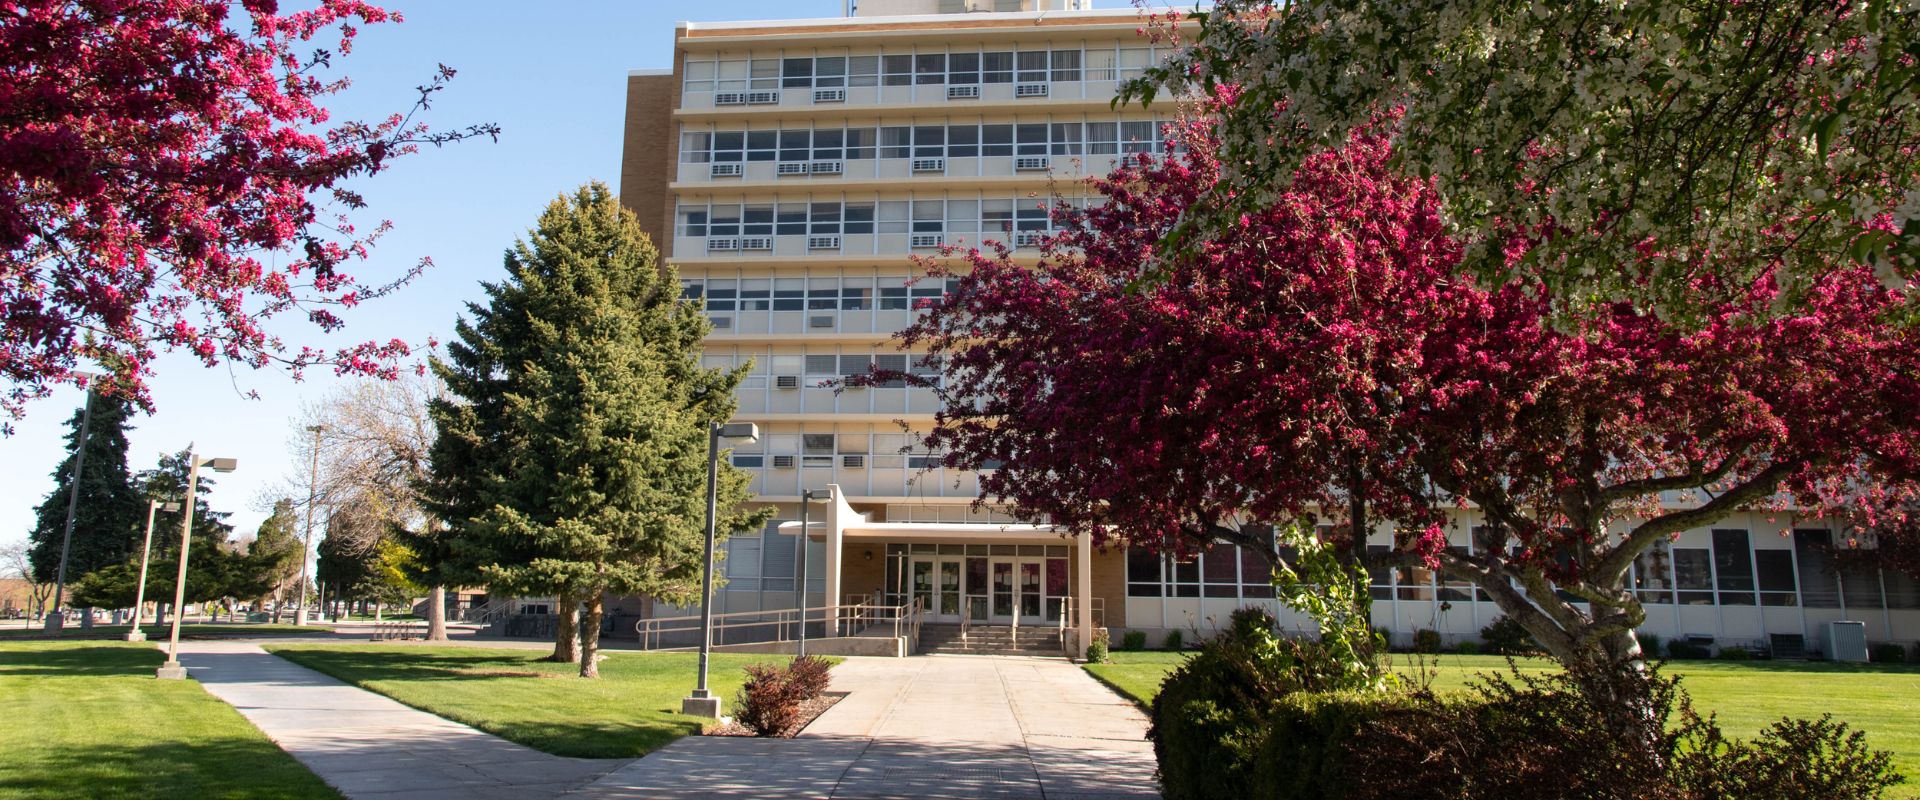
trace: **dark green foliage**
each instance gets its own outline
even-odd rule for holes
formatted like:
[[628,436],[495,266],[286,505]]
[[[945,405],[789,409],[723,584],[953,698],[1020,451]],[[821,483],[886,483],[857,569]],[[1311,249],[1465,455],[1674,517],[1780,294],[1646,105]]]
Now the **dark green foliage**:
[[1690,747],[1676,758],[1675,781],[1688,799],[1737,798],[1744,800],[1799,800],[1806,798],[1861,800],[1881,797],[1884,790],[1904,781],[1891,767],[1891,753],[1869,749],[1863,731],[1851,731],[1825,714],[1818,720],[1781,719],[1751,741],[1729,741],[1716,726],[1704,725]]
[[1640,632],[1636,632],[1636,637],[1640,645],[1644,657],[1648,659],[1659,659],[1662,655],[1662,638],[1657,635]]
[[1122,651],[1141,651],[1146,649],[1147,637],[1145,631],[1127,631],[1122,637],[1118,649]]
[[1176,629],[1168,632],[1164,638],[1161,647],[1164,651],[1181,651],[1184,647],[1184,640],[1182,631]]
[[[701,368],[697,355],[710,326],[699,304],[681,300],[679,282],[635,220],[603,184],[593,183],[550,204],[527,239],[507,250],[505,279],[483,285],[487,302],[470,304],[444,359],[432,362],[449,393],[429,404],[439,435],[432,451],[431,478],[421,487],[428,509],[450,525],[447,552],[478,569],[495,591],[571,595],[587,601],[602,592],[641,593],[681,603],[697,597],[703,535],[707,426],[732,416],[733,391],[746,371]],[[723,465],[719,487],[722,534],[761,526],[772,509],[742,510],[750,477]]]
[[1720,648],[1716,658],[1728,661],[1744,661],[1753,660],[1756,656],[1755,651],[1743,646],[1729,646]]
[[1906,659],[1906,648],[1898,643],[1881,643],[1872,646],[1869,651],[1869,658],[1871,662],[1892,664],[1903,663]]
[[[132,406],[119,397],[99,396],[91,398],[92,408],[68,562],[67,579],[70,583],[89,572],[138,557],[146,510],[144,499],[129,471],[127,431]],[[37,580],[50,583],[56,580],[67,518],[75,458],[79,445],[82,411],[76,411],[69,424],[66,455],[52,473],[56,485],[36,510],[35,524],[29,533],[30,559]]]
[[276,502],[269,517],[261,523],[254,539],[248,546],[248,555],[256,558],[264,573],[261,577],[267,585],[261,596],[291,588],[298,581],[301,566],[302,542],[298,535],[295,510],[291,500],[284,498]]
[[1102,629],[1093,636],[1085,651],[1085,659],[1087,663],[1101,664],[1109,662],[1110,635],[1106,630]]
[[[276,557],[237,553],[221,546],[201,547],[196,545],[189,553],[189,569],[185,602],[194,603],[226,598],[255,598],[264,593],[279,563]],[[72,602],[76,606],[102,608],[127,608],[135,604],[139,565],[137,561],[101,568],[83,577],[70,587]],[[148,564],[146,600],[168,603],[173,601],[178,567],[176,548]]]
[[1417,653],[1430,654],[1440,653],[1442,647],[1442,640],[1440,635],[1437,631],[1430,629],[1420,629],[1415,632],[1413,639],[1413,651]]
[[1470,640],[1463,640],[1455,645],[1454,652],[1461,655],[1476,655],[1480,653],[1481,649],[1479,644]]
[[790,737],[798,732],[802,724],[801,713],[805,704],[820,697],[825,691],[829,682],[828,670],[830,665],[823,659],[810,656],[796,659],[787,665],[750,665],[744,668],[748,678],[742,688],[736,704],[736,719],[743,726],[763,737]]
[[1520,623],[1506,616],[1502,615],[1481,631],[1481,636],[1486,652],[1498,655],[1531,655],[1541,651],[1539,645]]
[[1667,644],[1668,658],[1679,660],[1711,658],[1712,652],[1708,646],[1694,643],[1684,640],[1676,639]]

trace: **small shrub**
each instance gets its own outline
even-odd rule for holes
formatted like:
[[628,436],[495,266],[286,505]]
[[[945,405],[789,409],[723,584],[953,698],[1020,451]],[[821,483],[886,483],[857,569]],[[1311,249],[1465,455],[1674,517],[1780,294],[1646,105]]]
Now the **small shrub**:
[[1686,640],[1677,639],[1667,643],[1667,651],[1668,657],[1676,660],[1695,659],[1705,659],[1711,657],[1711,651],[1708,646],[1691,642]]
[[1479,644],[1470,640],[1463,640],[1455,645],[1454,652],[1460,655],[1478,655],[1481,651]]
[[1413,639],[1413,650],[1417,653],[1432,654],[1441,652],[1442,646],[1442,638],[1437,631],[1430,629],[1420,629],[1415,632]]
[[1518,656],[1535,654],[1542,649],[1520,623],[1503,615],[1481,630],[1481,638],[1487,652],[1498,655]]
[[1715,798],[1740,798],[1744,800],[1798,800],[1806,797],[1827,800],[1871,800],[1905,779],[1892,769],[1890,752],[1869,750],[1862,731],[1852,731],[1825,714],[1818,720],[1781,719],[1758,737],[1748,741],[1731,741],[1709,723],[1696,728],[1699,734],[1675,761],[1674,782],[1688,800]]
[[1869,653],[1869,660],[1874,663],[1888,663],[1892,664],[1903,663],[1906,659],[1906,647],[1896,643],[1882,643],[1871,646]]
[[802,706],[825,692],[829,684],[829,665],[824,659],[809,656],[795,659],[788,665],[750,665],[744,668],[748,678],[737,701],[736,720],[743,726],[762,737],[791,737],[800,730]]
[[1127,631],[1122,637],[1119,649],[1123,651],[1141,651],[1146,649],[1147,636],[1144,631]]
[[1184,637],[1180,630],[1176,629],[1168,632],[1162,643],[1162,649],[1169,651],[1180,651],[1184,649]]
[[1659,659],[1664,652],[1662,639],[1659,635],[1644,633],[1636,633],[1644,657],[1650,659]]
[[1103,629],[1095,633],[1085,652],[1085,659],[1087,663],[1107,663],[1109,659],[1109,634]]
[[1729,661],[1743,661],[1754,660],[1755,654],[1749,648],[1741,646],[1728,646],[1720,649],[1717,655],[1717,659]]

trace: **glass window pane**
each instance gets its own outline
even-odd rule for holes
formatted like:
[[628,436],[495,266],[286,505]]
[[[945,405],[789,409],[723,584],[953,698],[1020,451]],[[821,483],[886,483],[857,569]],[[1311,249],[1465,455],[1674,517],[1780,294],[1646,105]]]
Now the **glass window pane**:
[[1752,605],[1756,602],[1753,593],[1755,586],[1748,532],[1744,530],[1726,529],[1714,529],[1712,533],[1715,566],[1721,605]]
[[982,83],[1011,83],[1013,76],[1013,52],[987,52],[982,55]]
[[923,54],[916,57],[916,82],[920,84],[943,84],[946,80],[946,54]]

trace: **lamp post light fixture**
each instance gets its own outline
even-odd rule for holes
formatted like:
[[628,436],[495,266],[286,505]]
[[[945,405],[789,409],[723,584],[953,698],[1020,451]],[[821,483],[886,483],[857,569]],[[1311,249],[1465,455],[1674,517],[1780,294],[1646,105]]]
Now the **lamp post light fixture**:
[[[317,424],[306,427],[314,436],[310,473],[309,498],[307,508],[300,576],[296,597],[296,616],[294,622],[295,626],[305,626],[307,622],[307,606],[308,566],[313,547],[312,537],[317,490],[318,459],[321,434],[326,430],[326,426]],[[278,606],[276,606],[276,620],[278,619]]]
[[760,437],[757,425],[750,423],[712,423],[709,427],[709,452],[707,470],[705,538],[701,596],[702,640],[699,653],[699,670],[696,688],[682,702],[682,714],[718,719],[721,714],[721,700],[708,690],[709,666],[713,636],[712,627],[712,593],[717,507],[717,461],[721,438],[754,442]]
[[232,458],[202,458],[195,453],[188,452],[189,474],[183,500],[183,515],[181,542],[178,557],[178,566],[167,661],[157,670],[156,677],[160,679],[185,679],[186,671],[177,660],[181,621],[184,614],[185,590],[193,514],[193,504],[197,489],[198,468],[204,466],[219,472],[233,472],[237,467],[237,460]]
[[[74,375],[87,381],[86,393],[74,459],[74,468],[71,481],[68,505],[57,572],[56,589],[50,608],[44,620],[44,628],[49,631],[59,631],[63,626],[62,606],[64,598],[64,587],[83,471],[85,456],[90,438],[90,423],[93,394],[92,382],[101,378],[98,374],[81,372]],[[90,612],[82,627],[92,625]]]
[[806,657],[806,612],[808,552],[809,546],[809,506],[817,499],[825,499],[823,495],[811,489],[804,489],[801,494],[800,513],[799,518],[800,528],[797,546],[795,594],[799,620],[797,639],[797,657]]
[[138,577],[131,629],[126,636],[126,641],[135,642],[146,641],[146,634],[139,628],[144,607],[144,596],[155,516],[157,511],[175,512],[181,510],[181,503],[170,502],[149,498],[149,512],[144,535],[142,557]]

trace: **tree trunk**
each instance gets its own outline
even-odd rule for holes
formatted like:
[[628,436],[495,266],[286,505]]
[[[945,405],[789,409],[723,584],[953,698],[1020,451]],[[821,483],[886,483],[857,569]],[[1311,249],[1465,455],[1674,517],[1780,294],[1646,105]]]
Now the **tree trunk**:
[[426,640],[431,641],[447,641],[445,602],[446,589],[444,585],[436,585],[431,588],[428,603],[428,625]]
[[569,594],[560,594],[557,599],[557,620],[555,636],[555,648],[548,660],[559,663],[575,663],[578,659],[576,616],[578,608],[578,601]]
[[598,678],[598,647],[603,611],[603,592],[596,590],[587,595],[581,603],[582,617],[581,628],[579,632],[580,648],[580,660],[579,673],[581,678]]

